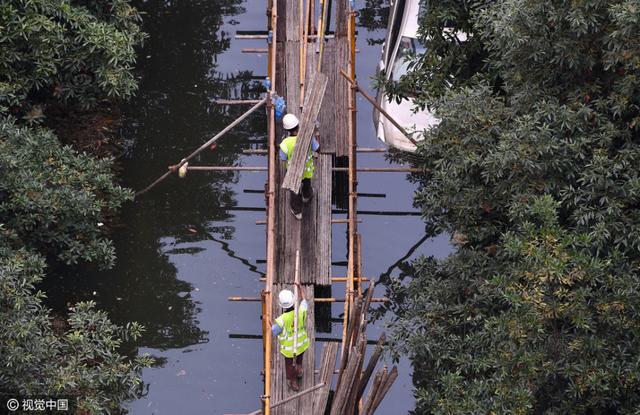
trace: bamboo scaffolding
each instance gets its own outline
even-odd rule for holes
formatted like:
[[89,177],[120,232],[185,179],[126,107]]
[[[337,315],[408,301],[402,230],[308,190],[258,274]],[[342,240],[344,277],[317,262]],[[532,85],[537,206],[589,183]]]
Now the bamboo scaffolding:
[[241,49],[242,54],[243,53],[258,53],[263,54],[268,52],[268,48],[245,48]]
[[[237,302],[260,302],[262,297],[256,297],[234,296],[228,297],[228,301]],[[346,298],[324,297],[316,298],[315,297],[314,302],[321,303],[334,303],[332,302],[340,303],[348,301]],[[371,302],[387,302],[390,300],[385,297],[377,297],[371,299]]]
[[194,157],[204,150],[208,148],[220,138],[234,127],[244,120],[257,109],[268,101],[268,97],[266,97],[261,100],[217,134],[186,157],[181,160],[178,164],[174,166],[169,170],[145,188],[135,193],[136,197],[145,193],[167,178],[170,175],[177,170]]
[[[386,153],[388,150],[384,148],[373,148],[361,147],[356,149],[356,153]],[[264,155],[268,154],[268,150],[264,149],[244,149],[242,154],[255,155]]]
[[[348,219],[332,219],[331,223],[334,224],[346,224],[348,223]],[[256,220],[255,224],[258,225],[266,225],[267,221],[265,220]],[[357,222],[362,224],[362,220],[358,220]]]
[[[233,333],[228,334],[228,338],[235,339],[260,340],[265,338],[261,334],[249,334]],[[316,342],[339,343],[341,342],[341,338],[333,337],[316,337]],[[378,341],[374,340],[367,340],[367,345],[376,345]],[[334,373],[338,374],[341,372],[338,370]],[[264,371],[259,372],[263,375]]]
[[[331,277],[331,282],[346,282],[348,278],[344,277]],[[362,280],[364,282],[369,282],[372,281],[368,278],[363,277]],[[266,278],[261,278],[258,280],[262,282],[266,281]],[[344,320],[340,319],[340,323],[341,322]]]
[[[273,409],[284,404],[308,394],[317,390],[325,386],[324,382],[316,385],[312,387],[299,392],[281,400],[281,401],[271,404],[270,409]],[[227,415],[257,415],[262,414],[262,410],[257,410],[247,414],[224,414]]]
[[[240,40],[264,40],[268,39],[268,35],[266,34],[256,34],[252,35],[244,34],[236,34],[233,39]],[[326,34],[324,39],[334,39],[336,35],[332,34]],[[311,39],[315,40],[317,36],[315,35],[307,35],[307,39]]]
[[[188,166],[187,171],[233,171],[256,172],[263,172],[268,171],[268,167],[260,166]],[[368,173],[417,173],[425,171],[419,168],[401,167],[396,168],[390,167],[391,168],[383,167],[364,167],[355,169],[357,172]],[[350,172],[349,167],[333,167],[331,171],[338,172]],[[176,166],[169,166],[168,169],[172,170],[176,168]]]
[[353,77],[348,75],[341,69],[340,74],[347,79],[348,82],[367,100],[382,114],[413,144],[417,146],[418,144],[396,120],[390,115],[361,87],[358,84]]
[[325,27],[327,18],[328,10],[328,2],[331,0],[319,0],[322,8],[321,12],[321,16],[318,29],[318,36],[316,39],[319,44],[318,50],[319,52],[317,67],[317,72],[320,73],[321,69],[322,60],[324,51],[324,45]]
[[214,101],[215,104],[220,105],[246,105],[250,104],[253,105],[258,103],[262,100],[254,100],[244,99],[246,100],[238,99],[237,100],[231,99],[219,99]]

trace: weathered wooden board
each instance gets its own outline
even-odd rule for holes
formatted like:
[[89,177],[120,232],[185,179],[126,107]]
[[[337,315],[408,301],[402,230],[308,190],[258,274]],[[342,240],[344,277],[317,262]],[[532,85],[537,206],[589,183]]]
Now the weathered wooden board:
[[349,112],[349,96],[350,86],[347,80],[338,74],[341,69],[347,71],[348,69],[349,49],[347,37],[336,38],[335,59],[334,73],[336,74],[335,81],[335,90],[334,94],[335,100],[334,104],[335,118],[335,137],[336,145],[335,152],[337,157],[348,156]]
[[310,147],[312,136],[315,130],[315,125],[325,93],[327,83],[327,79],[326,75],[316,73],[311,79],[308,89],[305,94],[305,101],[300,122],[300,128],[296,143],[296,147],[283,182],[281,187],[299,192],[306,161]]
[[[331,241],[331,181],[332,173],[331,169],[332,157],[327,154],[320,154],[315,161],[315,172],[312,182],[314,193],[314,198],[303,206],[303,214],[300,239],[301,265],[301,282],[322,285],[330,285]],[[291,279],[285,279],[284,282],[291,282]]]
[[286,60],[285,59],[286,74],[286,93],[285,95],[287,107],[287,112],[295,114],[298,117],[300,117],[300,45],[299,41],[288,41],[284,43]]
[[335,8],[335,33],[336,37],[347,36],[347,21],[349,8],[348,5],[348,0],[337,0]]
[[321,154],[319,157],[320,162],[317,171],[317,205],[316,245],[316,268],[315,283],[318,285],[331,285],[332,233],[332,207],[331,203],[332,181],[332,156],[329,154]]
[[[326,99],[323,102],[318,119],[319,123],[320,141],[321,146],[320,151],[324,153],[335,153],[336,149],[336,136],[335,132],[336,128],[335,124],[336,104],[334,99],[335,95],[335,83],[336,79],[335,66],[335,39],[329,39],[326,43],[323,54],[322,66],[321,71],[326,75],[328,80],[325,95]],[[317,60],[313,63],[317,65]]]
[[322,356],[320,365],[318,382],[323,382],[325,386],[314,392],[313,401],[313,415],[324,415],[326,409],[333,373],[335,369],[337,354],[339,343],[324,343],[322,347]]

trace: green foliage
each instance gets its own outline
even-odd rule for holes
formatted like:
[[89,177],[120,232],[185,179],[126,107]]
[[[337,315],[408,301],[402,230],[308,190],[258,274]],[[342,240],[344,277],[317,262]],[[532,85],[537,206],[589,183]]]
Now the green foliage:
[[[563,2],[525,0],[460,2],[429,1],[430,9],[420,29],[429,52],[415,63],[414,72],[398,87],[420,90],[418,105],[429,105],[442,121],[439,126],[426,132],[417,153],[418,165],[429,172],[416,178],[420,186],[415,199],[435,231],[450,233],[458,251],[445,260],[425,258],[415,262],[411,280],[391,286],[398,318],[394,323],[396,352],[409,353],[415,365],[419,413],[635,413],[640,406],[637,352],[640,348],[640,299],[638,266],[640,262],[640,124],[640,58],[640,8],[636,0]],[[462,44],[442,34],[442,27],[457,27],[470,33],[470,41]]]
[[52,133],[42,128],[18,127],[10,119],[0,119],[0,220],[18,244],[46,254],[52,253],[67,264],[74,264],[80,261],[94,261],[108,267],[112,266],[115,259],[112,243],[102,234],[99,224],[105,221],[105,215],[112,213],[125,201],[133,198],[132,192],[114,184],[114,178],[111,172],[111,159],[96,160],[88,156],[75,153],[70,147],[61,145]]
[[115,264],[114,248],[101,227],[124,202],[133,198],[132,192],[115,184],[111,159],[97,160],[61,144],[52,132],[33,123],[44,117],[43,108],[55,100],[63,108],[74,106],[90,107],[100,99],[129,96],[137,88],[131,69],[135,59],[134,46],[142,41],[137,12],[124,0],[0,0],[0,322],[0,389],[3,393],[71,398],[75,413],[121,413],[120,403],[137,395],[141,387],[140,370],[152,362],[147,356],[131,358],[122,355],[123,342],[139,338],[143,327],[133,322],[122,328],[111,323],[104,312],[95,310],[92,302],[76,304],[68,313],[55,315],[43,306],[44,294],[36,288],[44,277],[46,259],[71,264],[92,262],[107,268]]
[[93,302],[79,303],[71,310],[67,322],[56,318],[57,330],[53,328],[51,313],[42,306],[43,293],[34,288],[42,279],[45,264],[43,258],[24,249],[14,251],[5,244],[0,242],[0,318],[3,323],[0,329],[0,359],[2,366],[0,373],[0,389],[5,393],[17,396],[36,396],[69,397],[80,413],[112,413],[119,409],[119,402],[136,396],[141,386],[139,375],[141,369],[152,364],[148,356],[139,356],[131,361],[118,352],[124,338],[136,339],[141,333],[142,327],[133,323],[124,330],[110,323],[104,312],[96,311]]
[[144,39],[138,25],[140,17],[127,0],[96,0],[85,2],[69,0],[1,0],[0,6],[0,111],[5,112],[10,106],[14,113],[18,113],[35,100],[55,98],[64,102],[90,106],[103,97],[127,97],[137,88],[131,69],[136,60],[134,47]]

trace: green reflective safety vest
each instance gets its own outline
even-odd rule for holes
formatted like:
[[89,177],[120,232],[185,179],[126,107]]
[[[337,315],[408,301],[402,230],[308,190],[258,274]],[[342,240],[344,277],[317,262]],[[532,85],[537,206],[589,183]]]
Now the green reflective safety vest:
[[287,312],[278,317],[275,321],[282,329],[281,333],[277,336],[280,344],[280,352],[286,357],[291,358],[298,355],[302,354],[309,346],[309,342],[306,331],[306,326],[307,310],[298,309],[298,321],[297,346],[294,351],[294,311]]
[[[296,144],[297,136],[289,136],[282,141],[280,145],[280,149],[287,155],[287,160],[284,167],[288,169],[289,163],[292,159],[294,153],[294,149]],[[310,148],[308,156],[306,162],[303,177],[305,179],[310,179],[313,177],[314,169],[314,164],[313,160],[312,149]]]

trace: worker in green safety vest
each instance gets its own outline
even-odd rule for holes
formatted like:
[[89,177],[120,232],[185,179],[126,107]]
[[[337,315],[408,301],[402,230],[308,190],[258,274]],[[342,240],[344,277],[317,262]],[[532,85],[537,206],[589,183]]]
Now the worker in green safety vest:
[[306,327],[308,304],[305,298],[304,290],[298,285],[298,291],[301,295],[302,299],[298,307],[298,313],[297,332],[295,332],[294,315],[294,303],[296,300],[292,291],[288,290],[281,290],[279,294],[279,304],[284,309],[284,313],[278,317],[272,327],[273,336],[277,336],[280,344],[280,353],[285,357],[285,368],[288,387],[294,391],[299,391],[298,381],[303,376],[303,355],[309,346],[309,340],[307,336]]
[[[313,190],[311,182],[314,171],[314,167],[313,152],[317,152],[319,148],[319,142],[314,138],[312,138],[311,146],[304,170],[300,193],[290,191],[290,209],[293,215],[298,219],[302,219],[302,204],[311,200],[313,196]],[[283,126],[288,136],[280,143],[280,157],[285,163],[285,168],[288,168],[289,163],[292,159],[294,153],[299,127],[299,119],[293,114],[286,114],[283,118]]]

